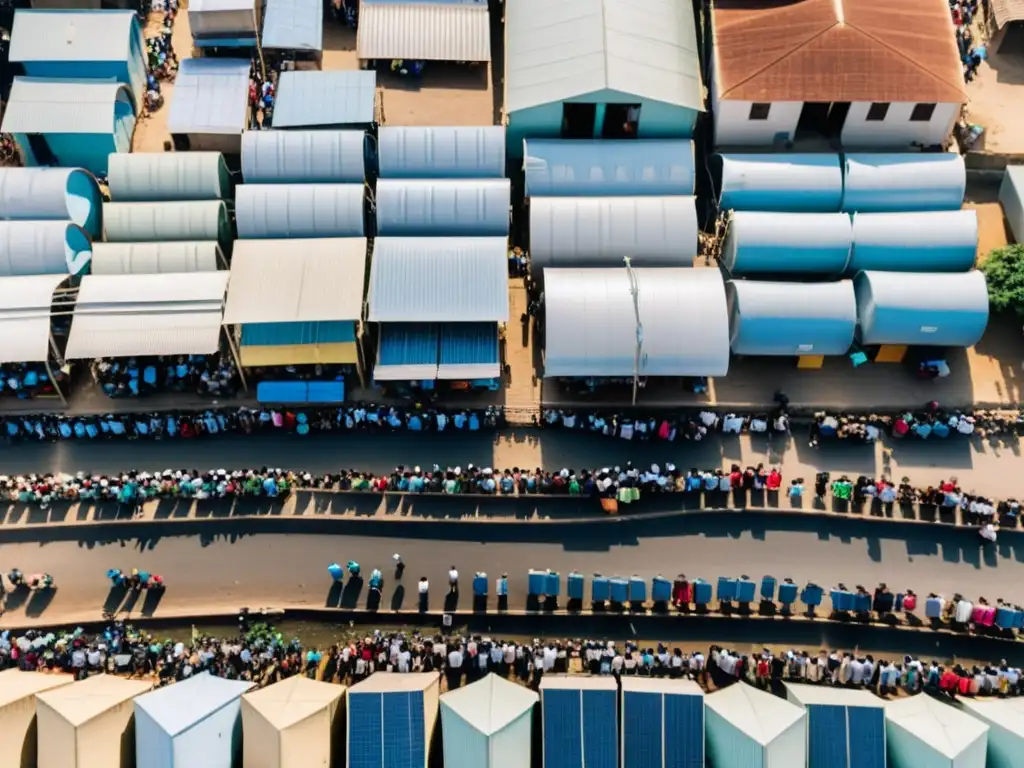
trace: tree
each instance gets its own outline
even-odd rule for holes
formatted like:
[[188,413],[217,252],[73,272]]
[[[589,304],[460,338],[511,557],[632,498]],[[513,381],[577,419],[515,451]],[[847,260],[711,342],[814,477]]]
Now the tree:
[[981,268],[986,277],[991,308],[997,312],[1012,311],[1024,319],[1024,244],[1012,244],[991,251]]

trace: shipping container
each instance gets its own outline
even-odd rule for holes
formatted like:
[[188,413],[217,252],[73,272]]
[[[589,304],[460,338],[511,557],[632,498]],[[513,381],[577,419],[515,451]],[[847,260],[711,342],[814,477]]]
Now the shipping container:
[[543,768],[617,768],[619,756],[618,735],[618,687],[614,678],[577,675],[545,675],[541,682],[540,691],[542,707],[543,747]]
[[699,685],[691,681],[659,678],[623,677],[621,700],[622,724],[622,768],[704,768],[704,694]]
[[817,685],[786,684],[787,699],[807,711],[808,725],[807,768],[886,768],[885,720],[884,701],[868,691]]

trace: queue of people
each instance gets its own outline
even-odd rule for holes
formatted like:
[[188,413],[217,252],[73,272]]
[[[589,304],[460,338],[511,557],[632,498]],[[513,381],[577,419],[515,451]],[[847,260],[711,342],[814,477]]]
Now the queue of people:
[[178,0],[151,0],[150,13],[162,14],[162,23],[154,34],[147,35],[146,40],[147,61],[148,65],[146,99],[146,112],[151,113],[163,106],[164,100],[161,90],[161,82],[174,82],[179,65],[179,61],[173,46],[172,34],[174,22],[179,10]]
[[977,43],[972,30],[972,23],[976,18],[979,8],[979,0],[948,0],[952,19],[954,25],[958,50],[961,60],[965,82],[970,83],[975,78],[978,68],[987,55],[987,50],[985,45]]
[[93,364],[93,373],[103,392],[110,398],[139,397],[165,392],[192,393],[213,398],[225,397],[230,398],[236,395],[240,382],[237,370],[229,355],[219,354],[209,355],[182,355],[174,357],[135,357],[96,360]]

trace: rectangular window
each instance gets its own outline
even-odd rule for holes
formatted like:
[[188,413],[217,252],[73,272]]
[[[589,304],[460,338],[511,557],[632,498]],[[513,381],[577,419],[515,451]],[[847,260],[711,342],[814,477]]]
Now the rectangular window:
[[869,108],[866,118],[867,121],[885,121],[890,104],[888,103],[872,103]]
[[749,120],[767,120],[769,116],[771,104],[767,103],[752,103],[749,114]]
[[936,103],[919,103],[914,106],[910,117],[910,121],[915,122],[930,122],[936,108]]

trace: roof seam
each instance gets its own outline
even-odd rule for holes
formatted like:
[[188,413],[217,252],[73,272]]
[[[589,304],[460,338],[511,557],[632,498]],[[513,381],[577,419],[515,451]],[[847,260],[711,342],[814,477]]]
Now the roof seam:
[[727,98],[730,93],[744,85],[765,72],[772,67],[784,61],[798,52],[811,43],[838,26],[838,22],[836,22],[807,39],[800,44],[765,65],[741,81],[734,84],[727,90],[723,92],[721,98]]
[[848,24],[849,28],[864,36],[869,39],[908,62],[916,69],[923,73],[929,78],[945,86],[956,88],[966,100],[966,87],[962,84],[956,84],[950,83],[934,74],[912,58],[905,54],[897,48],[889,44],[872,34],[853,24]]

